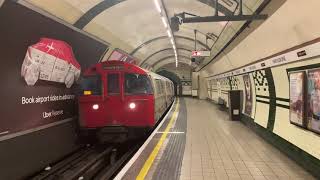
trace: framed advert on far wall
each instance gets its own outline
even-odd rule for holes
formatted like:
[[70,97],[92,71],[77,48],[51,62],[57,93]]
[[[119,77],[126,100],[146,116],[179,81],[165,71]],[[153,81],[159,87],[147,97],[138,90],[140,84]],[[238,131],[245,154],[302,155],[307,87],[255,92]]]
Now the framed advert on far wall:
[[307,109],[308,129],[309,129],[314,132],[319,133],[320,133],[320,69],[311,69],[313,70],[308,70],[308,76],[307,74],[308,82],[308,104]]
[[305,71],[298,71],[300,72],[295,72],[289,73],[289,88],[290,106],[289,115],[290,123],[300,126],[305,128],[307,124],[306,122],[306,118],[305,113],[306,115],[305,108],[305,98],[306,76]]
[[243,74],[243,78],[245,89],[244,87],[245,93],[245,102],[244,113],[249,116],[251,116],[252,112],[253,101],[252,94],[253,96],[252,92],[251,83],[249,74],[245,74],[244,76]]

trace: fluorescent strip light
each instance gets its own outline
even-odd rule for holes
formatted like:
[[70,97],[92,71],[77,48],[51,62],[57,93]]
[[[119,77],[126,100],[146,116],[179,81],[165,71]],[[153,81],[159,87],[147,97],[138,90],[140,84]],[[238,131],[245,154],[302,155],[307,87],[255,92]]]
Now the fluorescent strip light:
[[166,29],[168,26],[168,25],[166,21],[165,17],[162,16],[161,18],[163,23]]
[[155,5],[157,10],[158,10],[159,13],[161,13],[161,8],[159,3],[158,0],[154,0]]
[[172,38],[170,39],[172,40],[170,40],[172,44],[173,46],[174,44],[174,42]]
[[171,38],[172,36],[170,30],[167,30],[168,37]]

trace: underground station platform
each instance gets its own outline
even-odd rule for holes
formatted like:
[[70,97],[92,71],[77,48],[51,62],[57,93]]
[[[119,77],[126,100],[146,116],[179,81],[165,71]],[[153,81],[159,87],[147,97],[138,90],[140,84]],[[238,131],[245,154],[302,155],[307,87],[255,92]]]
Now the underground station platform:
[[311,180],[315,179],[314,177],[277,149],[263,139],[239,121],[230,121],[227,113],[220,110],[218,106],[208,101],[203,101],[192,98],[177,98],[170,110],[163,120],[141,147],[116,176],[114,179],[118,180],[143,179],[154,179],[161,180],[165,179],[198,180],[207,180],[242,179],[246,180],[255,179],[266,179],[271,180],[280,179]]
[[1,57],[0,76],[0,180],[110,180],[152,179],[159,180],[225,180],[229,179],[256,180],[311,180],[320,179],[320,1],[284,0],[0,0],[0,53]]

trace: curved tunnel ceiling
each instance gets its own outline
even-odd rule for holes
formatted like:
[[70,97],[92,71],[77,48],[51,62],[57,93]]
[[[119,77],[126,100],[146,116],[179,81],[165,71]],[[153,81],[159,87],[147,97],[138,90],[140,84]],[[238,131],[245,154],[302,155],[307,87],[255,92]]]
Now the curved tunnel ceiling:
[[[169,46],[168,48],[162,49],[153,53],[143,60],[141,61],[140,66],[143,66],[145,62],[146,63],[147,63],[149,59],[156,55],[160,53],[162,53],[166,51],[170,51],[173,52],[173,51],[172,47]],[[193,50],[185,48],[180,48],[180,47],[176,49],[179,51],[183,50],[184,51],[190,52]]]
[[[67,4],[68,6],[49,7],[51,0],[26,0],[35,4],[41,4],[40,8],[48,9],[57,8],[53,12],[57,17],[61,17],[74,26],[89,32],[98,37],[104,36],[103,33],[111,33],[110,37],[116,37],[112,41],[122,41],[118,44],[127,44],[126,51],[130,53],[140,60],[139,64],[142,65],[147,61],[151,66],[164,57],[157,54],[158,52],[169,47],[170,45],[166,30],[156,9],[153,0],[93,0],[89,1],[85,0],[60,0],[55,4]],[[196,50],[210,49],[212,56],[204,60],[203,64],[209,63],[214,55],[218,54],[221,50],[232,38],[240,29],[244,25],[245,21],[238,22],[224,22],[194,23],[182,24],[179,31],[173,33],[174,38],[178,49],[187,48],[188,52],[181,52],[179,57],[191,55],[190,51],[195,49],[195,41],[194,30],[197,30]],[[175,14],[185,12],[191,13],[200,16],[211,16],[215,13],[214,5],[217,0],[161,0],[167,13],[169,19]],[[238,0],[218,0],[218,6],[220,15],[230,15],[238,13]],[[261,4],[269,0],[243,0],[243,14],[254,14]],[[62,15],[58,13],[65,13],[70,12],[74,17],[69,19],[75,19],[70,21],[65,14]],[[208,39],[206,33],[212,34],[216,38]],[[95,25],[100,27],[93,27]]]
[[[159,64],[163,65],[167,64],[172,63],[174,62],[175,56],[173,55],[170,55],[166,56],[160,59],[156,62],[152,64],[152,65],[155,70],[160,68],[159,66],[158,68]],[[178,62],[181,63],[188,64],[190,67],[190,58],[188,56],[180,55],[179,55],[178,60],[179,58]]]
[[[157,37],[149,40],[143,43],[133,50],[130,54],[133,55],[138,51],[145,46],[147,46],[147,45],[152,43],[158,40],[165,39],[169,38],[167,37],[169,36],[159,36],[161,37]],[[188,41],[190,41],[194,43],[195,40],[189,37],[177,35],[174,35],[175,39],[182,39]],[[197,43],[205,48],[209,50],[210,48],[209,46],[202,42],[198,40],[197,39]]]
[[[174,62],[172,63],[173,62],[169,63],[160,67],[161,68],[155,69],[156,72],[161,70],[164,69],[170,70],[170,71],[174,72],[178,69],[175,67],[175,63]],[[192,73],[191,72],[192,68],[189,64],[181,63],[180,62],[179,67],[181,67],[182,69],[179,68],[179,70],[182,70],[188,72]]]
[[[174,57],[175,55],[173,49],[169,50],[168,50],[160,52],[156,54],[150,58],[149,58],[148,62],[143,63],[148,66],[153,66],[163,58],[168,57],[166,56],[170,56]],[[190,53],[189,51],[181,50],[182,49],[178,50],[180,49],[177,50],[179,55],[178,56],[178,57],[186,59],[186,60],[189,64],[191,60],[190,57]],[[176,61],[175,60],[175,58],[172,58],[172,62]]]
[[[104,11],[113,6],[128,0],[103,0],[90,9],[83,15],[80,18],[80,19],[75,22],[74,26],[80,29],[84,28],[85,26],[97,16]],[[223,6],[219,4],[218,8],[220,9],[223,14],[230,15],[234,13],[232,12]],[[216,0],[196,0],[198,1],[212,7],[214,7],[214,1]]]

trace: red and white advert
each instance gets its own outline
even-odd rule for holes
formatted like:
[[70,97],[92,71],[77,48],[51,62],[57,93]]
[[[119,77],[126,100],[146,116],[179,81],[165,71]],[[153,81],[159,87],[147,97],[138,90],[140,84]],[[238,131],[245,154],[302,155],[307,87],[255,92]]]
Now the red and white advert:
[[67,88],[70,88],[73,84],[80,77],[81,69],[80,65],[74,57],[72,49],[69,44],[63,41],[53,39],[45,38],[41,38],[39,42],[33,45],[29,46],[24,60],[22,66],[21,71],[21,75],[26,81],[27,85],[32,86],[40,79],[41,80],[63,83],[65,84]]

